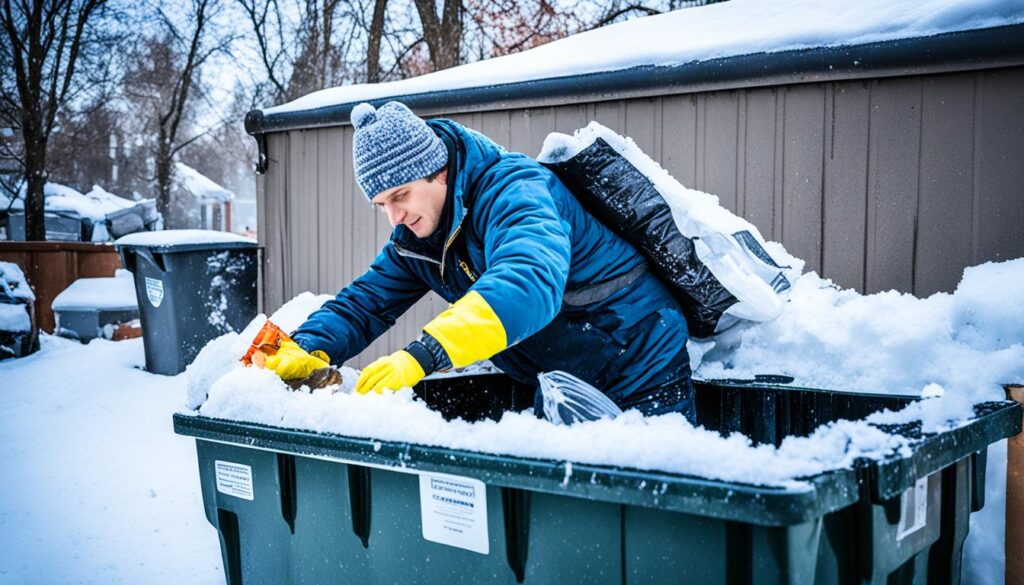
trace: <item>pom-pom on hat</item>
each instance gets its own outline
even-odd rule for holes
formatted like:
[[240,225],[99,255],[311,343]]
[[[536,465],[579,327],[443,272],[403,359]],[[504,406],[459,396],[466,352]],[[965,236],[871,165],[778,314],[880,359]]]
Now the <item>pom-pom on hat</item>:
[[360,103],[351,110],[350,118],[355,130],[353,144],[354,167],[357,181],[368,198],[393,187],[429,176],[446,165],[448,157],[447,150],[440,138],[403,103],[391,101],[376,109],[368,103]]

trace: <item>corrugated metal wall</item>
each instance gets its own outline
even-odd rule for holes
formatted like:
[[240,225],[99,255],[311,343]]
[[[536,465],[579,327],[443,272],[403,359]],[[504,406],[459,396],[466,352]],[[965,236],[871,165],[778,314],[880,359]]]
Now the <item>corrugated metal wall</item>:
[[[726,207],[753,222],[768,239],[781,241],[789,251],[841,286],[871,292],[893,288],[920,296],[954,289],[964,267],[987,261],[1024,256],[1024,66],[976,72],[805,84],[454,115],[454,119],[479,130],[510,149],[536,156],[548,132],[570,132],[593,119],[631,138],[683,184],[718,195]],[[391,232],[385,217],[372,209],[354,182],[351,158],[352,127],[289,131],[268,136],[269,170],[258,178],[259,238],[266,248],[264,282],[265,308],[271,311],[301,291],[333,293],[363,272]],[[357,363],[403,346],[445,305],[431,294],[361,356]]]

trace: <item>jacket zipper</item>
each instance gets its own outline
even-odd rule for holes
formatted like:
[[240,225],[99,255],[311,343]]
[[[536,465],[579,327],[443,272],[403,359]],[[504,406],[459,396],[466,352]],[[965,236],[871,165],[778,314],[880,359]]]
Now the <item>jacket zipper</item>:
[[440,265],[440,275],[443,284],[444,282],[444,273],[446,252],[455,238],[461,230],[461,222],[456,228],[445,244],[442,251],[442,255]]
[[392,244],[397,252],[401,255],[407,257],[426,261],[440,265],[440,262],[437,260],[424,255],[418,254],[408,250],[392,242]]

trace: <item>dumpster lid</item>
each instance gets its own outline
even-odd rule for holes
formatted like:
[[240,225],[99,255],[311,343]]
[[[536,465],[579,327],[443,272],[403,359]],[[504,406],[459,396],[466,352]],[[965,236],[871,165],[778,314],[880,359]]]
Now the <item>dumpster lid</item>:
[[210,249],[214,250],[244,248],[255,248],[258,243],[254,240],[234,233],[211,230],[189,229],[167,230],[149,232],[138,232],[126,235],[115,241],[115,246],[119,249],[128,247],[135,248],[148,248],[155,252],[167,253]]
[[986,449],[989,444],[1021,431],[1021,406],[1014,402],[993,402],[976,405],[976,416],[958,428],[935,434],[922,434],[911,429],[891,429],[896,434],[909,434],[907,450],[879,459],[858,458],[850,464],[801,477],[785,486],[770,486],[663,471],[634,469],[609,465],[490,453],[397,441],[364,438],[180,413],[174,415],[174,432],[202,440],[417,473],[443,473],[473,477],[488,484],[689,513],[770,526],[799,524],[846,506],[858,499],[862,481],[868,477],[871,495],[878,500],[889,500],[908,488],[913,482],[973,453]]

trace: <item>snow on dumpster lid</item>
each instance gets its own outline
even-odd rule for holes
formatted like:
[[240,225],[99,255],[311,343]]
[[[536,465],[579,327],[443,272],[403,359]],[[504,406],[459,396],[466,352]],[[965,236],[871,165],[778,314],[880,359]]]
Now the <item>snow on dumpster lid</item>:
[[137,300],[133,276],[129,271],[119,269],[114,277],[88,278],[81,278],[76,280],[55,298],[51,306],[54,311],[83,310],[126,310],[137,309]]
[[[499,422],[446,421],[407,391],[363,396],[349,393],[359,373],[343,366],[343,390],[333,395],[329,389],[306,394],[292,392],[272,371],[243,367],[238,359],[266,317],[257,317],[242,334],[229,333],[211,342],[189,367],[189,404],[203,416],[386,441],[405,442],[490,453],[682,473],[730,481],[800,488],[798,478],[848,466],[859,457],[877,459],[904,452],[908,439],[882,431],[874,424],[905,424],[920,421],[923,433],[939,432],[959,427],[974,417],[973,404],[1002,399],[1001,383],[1024,378],[1024,316],[1020,313],[1021,295],[1008,285],[992,290],[996,283],[1019,282],[1024,276],[1024,259],[967,268],[955,295],[941,293],[922,299],[890,291],[868,295],[836,288],[812,272],[801,276],[783,314],[776,321],[752,326],[733,344],[697,350],[705,352],[703,361],[691,350],[698,378],[740,378],[759,373],[791,374],[800,386],[920,396],[924,398],[896,412],[882,411],[859,421],[839,421],[817,428],[810,437],[788,436],[779,448],[752,444],[744,435],[723,435],[690,425],[678,414],[644,417],[632,410],[617,418],[567,427],[550,425],[527,413],[506,413]],[[270,318],[288,329],[329,297],[303,293]]]
[[616,71],[644,66],[669,66],[746,55],[826,47],[839,47],[923,37],[1024,23],[1024,4],[1018,0],[865,0],[858,2],[807,0],[734,0],[637,19],[574,35],[524,52],[476,62],[396,82],[344,86],[322,90],[282,105],[261,110],[268,115],[371,100],[443,91],[483,87],[593,73]]
[[124,236],[115,241],[115,246],[123,246],[161,248],[171,248],[206,245],[229,244],[233,247],[246,244],[255,246],[257,241],[234,233],[211,230],[189,229],[181,230],[168,230],[148,232],[138,232]]

